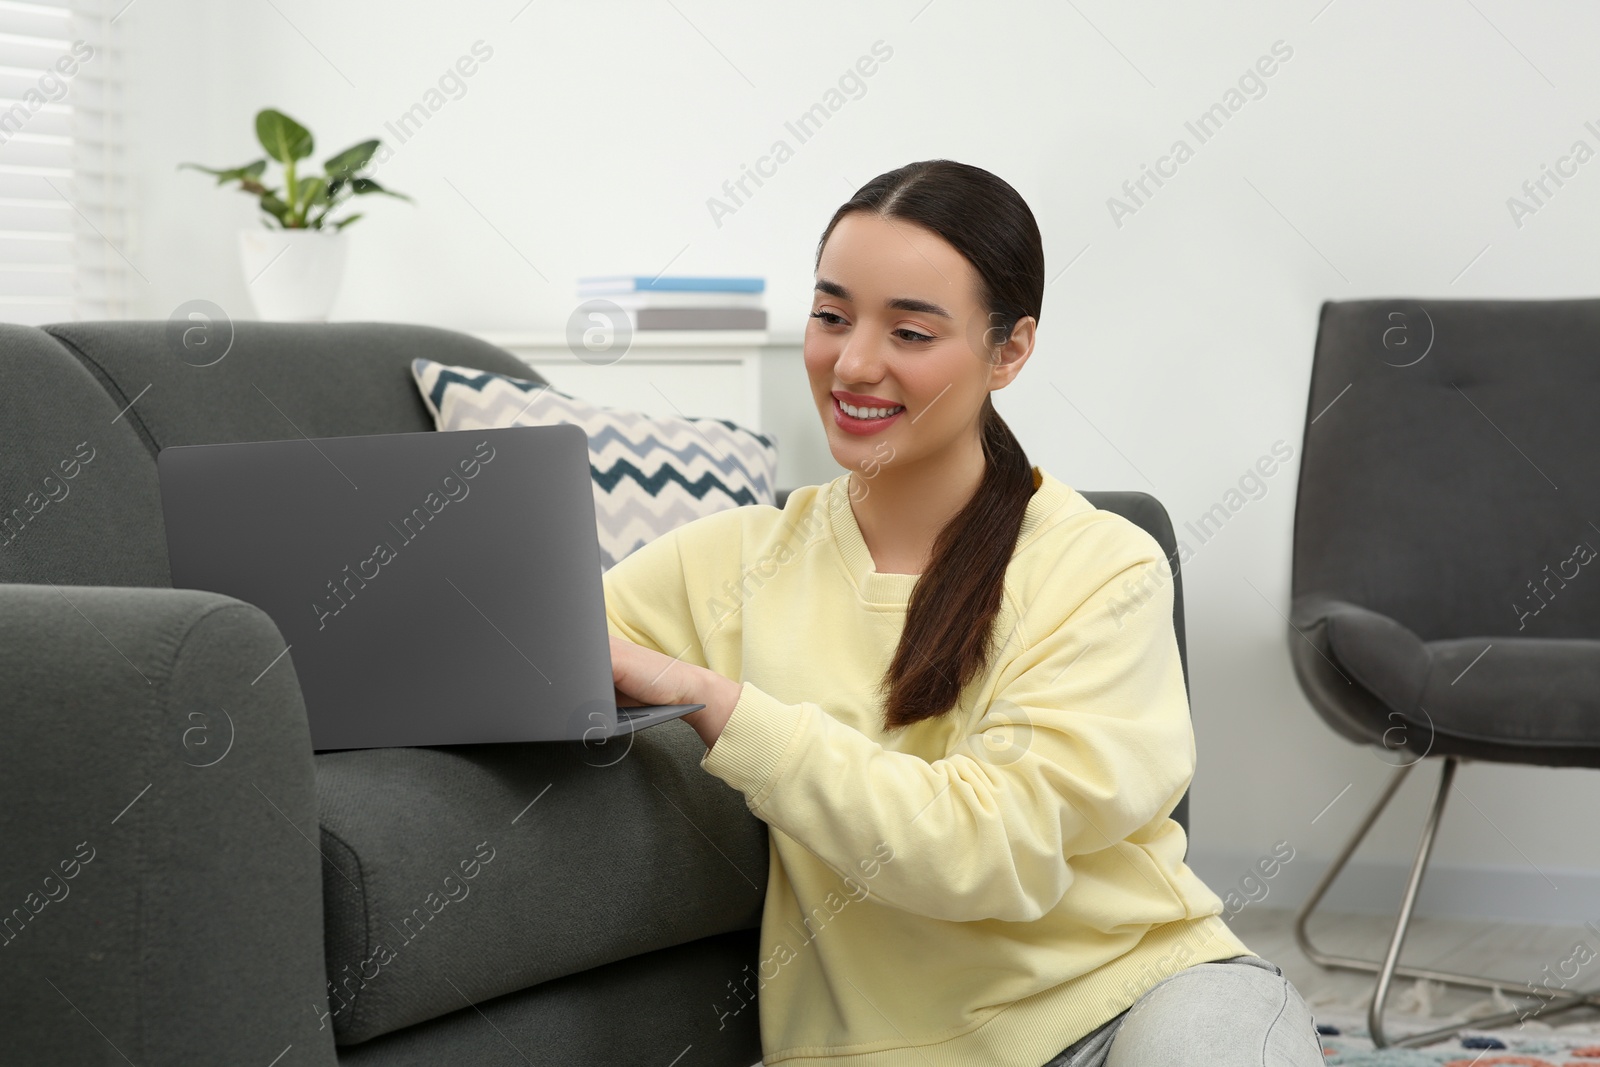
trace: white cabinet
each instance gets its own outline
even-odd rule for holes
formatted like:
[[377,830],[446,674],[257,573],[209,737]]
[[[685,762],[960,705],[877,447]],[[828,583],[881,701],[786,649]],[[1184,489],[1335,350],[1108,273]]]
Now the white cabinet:
[[776,437],[778,449],[777,487],[786,488],[828,482],[844,471],[832,458],[804,369],[801,335],[761,331],[635,331],[623,354],[576,354],[564,334],[479,332],[474,335],[519,357],[556,389],[600,406],[633,410],[654,416],[719,417]]

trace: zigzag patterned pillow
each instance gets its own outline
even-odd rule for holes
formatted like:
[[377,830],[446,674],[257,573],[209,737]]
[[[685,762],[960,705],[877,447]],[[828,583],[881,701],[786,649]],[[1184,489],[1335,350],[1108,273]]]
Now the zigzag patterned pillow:
[[755,503],[775,504],[776,436],[759,434],[726,420],[707,417],[654,417],[624,410],[601,408],[541,383],[418,358],[411,362],[413,376],[439,431],[569,423],[581,426],[588,436],[603,571],[654,538],[688,522],[731,507]]

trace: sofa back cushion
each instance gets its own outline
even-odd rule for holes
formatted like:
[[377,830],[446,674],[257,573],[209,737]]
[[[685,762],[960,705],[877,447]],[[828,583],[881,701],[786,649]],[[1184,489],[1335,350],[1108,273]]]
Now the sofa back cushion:
[[163,321],[57,323],[41,328],[0,324],[0,404],[6,461],[0,471],[0,581],[90,585],[171,586],[154,455],[163,447],[181,444],[429,431],[435,426],[412,381],[410,360],[422,356],[538,379],[527,365],[495,346],[455,331],[405,324],[214,323],[185,329]]
[[250,321],[216,324],[190,331],[191,339],[165,321],[64,323],[44,327],[82,360],[119,406],[135,401],[127,416],[153,455],[161,448],[182,444],[427,431],[435,427],[412,382],[409,361],[420,356],[538,380],[538,374],[506,351],[460,332],[417,325],[381,323],[291,323]]
[[27,326],[0,324],[0,422],[5,435],[0,473],[0,582],[74,585],[170,586],[154,461],[126,416],[79,361],[43,331]]

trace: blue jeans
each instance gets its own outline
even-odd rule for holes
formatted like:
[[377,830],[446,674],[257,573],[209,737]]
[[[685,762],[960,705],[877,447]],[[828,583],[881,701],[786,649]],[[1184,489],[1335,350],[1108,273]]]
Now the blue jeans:
[[1321,1041],[1307,1005],[1279,967],[1257,956],[1244,955],[1194,965],[1165,978],[1146,991],[1133,1005],[1056,1055],[1042,1067],[1148,1067],[1159,1064],[1204,1063],[1211,1067],[1306,1067],[1324,1064]]

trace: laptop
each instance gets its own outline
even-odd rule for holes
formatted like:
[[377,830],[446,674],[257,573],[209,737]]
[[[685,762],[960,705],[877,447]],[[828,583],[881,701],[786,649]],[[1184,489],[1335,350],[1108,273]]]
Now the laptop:
[[[619,707],[615,701],[587,436],[581,426],[555,425],[172,446],[158,452],[157,466],[173,586],[218,592],[257,605],[277,623],[302,689],[314,751],[507,742],[595,740],[631,733],[703,708],[703,704]],[[256,670],[283,669],[263,661]]]

